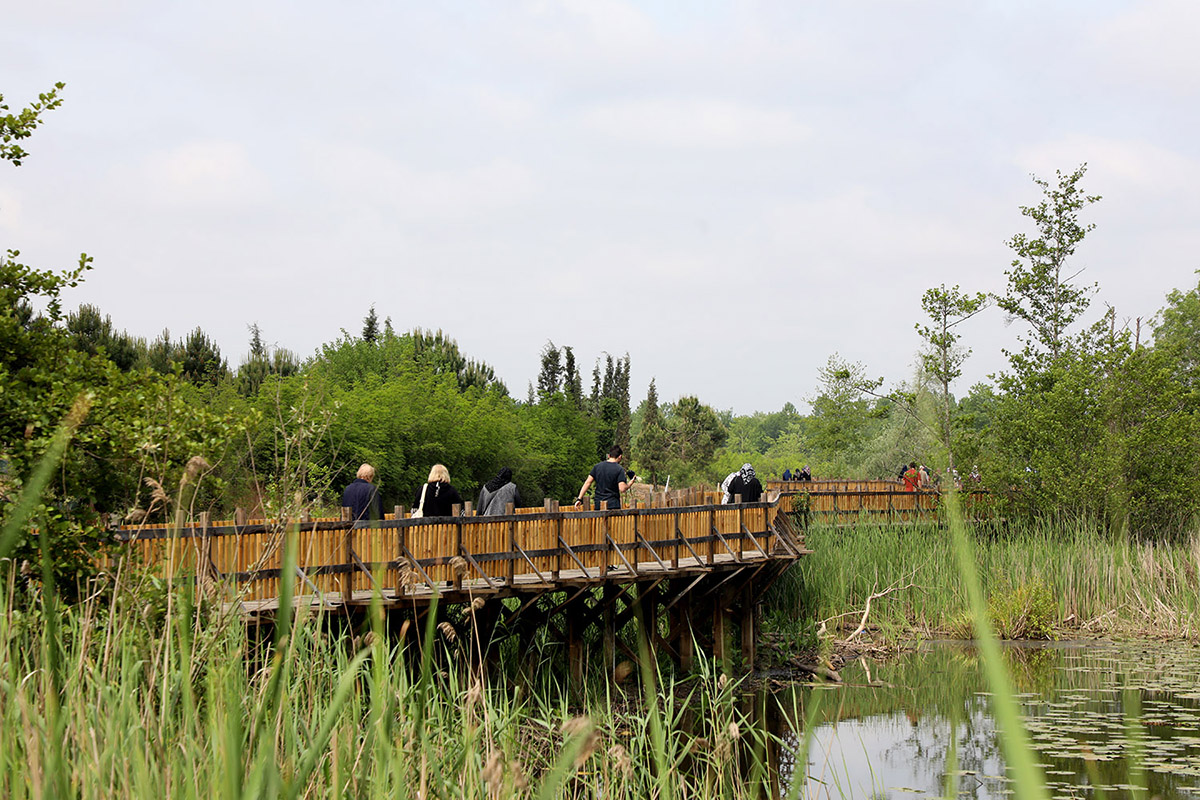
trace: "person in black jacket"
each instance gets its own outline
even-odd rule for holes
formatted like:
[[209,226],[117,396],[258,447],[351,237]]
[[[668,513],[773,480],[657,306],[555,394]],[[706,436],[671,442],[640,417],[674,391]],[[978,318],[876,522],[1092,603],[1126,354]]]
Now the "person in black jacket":
[[[413,503],[414,510],[421,507],[424,517],[440,517],[451,516],[453,512],[452,507],[458,504],[461,513],[464,503],[459,493],[450,483],[450,476],[446,467],[441,464],[435,464],[430,471],[427,483],[422,486],[416,493]],[[424,499],[422,504],[422,494]]]
[[762,484],[757,478],[751,464],[745,463],[729,484],[728,492],[735,502],[739,495],[741,502],[758,502],[762,494]]
[[349,484],[343,492],[342,506],[351,508],[351,519],[355,521],[364,520],[377,520],[382,519],[382,502],[377,488],[373,483],[376,473],[374,467],[367,463],[363,463],[357,470],[356,479]]

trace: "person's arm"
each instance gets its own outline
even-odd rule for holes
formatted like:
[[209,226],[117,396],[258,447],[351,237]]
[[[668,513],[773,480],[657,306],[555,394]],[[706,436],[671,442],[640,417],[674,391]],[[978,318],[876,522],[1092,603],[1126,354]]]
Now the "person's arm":
[[371,505],[374,510],[374,514],[371,518],[375,520],[383,520],[382,499],[378,487],[372,485]]
[[589,474],[577,495],[575,503],[577,505],[583,503],[583,497],[594,483],[593,475]]
[[520,506],[522,501],[520,492],[518,487],[514,484],[514,493],[513,498],[514,504],[514,508]]

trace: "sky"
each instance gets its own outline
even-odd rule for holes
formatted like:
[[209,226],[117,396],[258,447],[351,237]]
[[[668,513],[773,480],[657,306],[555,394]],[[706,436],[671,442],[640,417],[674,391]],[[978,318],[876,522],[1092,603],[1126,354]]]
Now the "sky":
[[[163,2],[42,0],[7,7],[0,31],[0,92],[14,111],[62,80],[64,102],[28,142],[25,166],[0,168],[0,248],[20,249],[23,263],[57,270],[89,253],[96,266],[65,304],[93,303],[128,332],[149,338],[203,327],[235,368],[248,351],[248,325],[258,323],[266,341],[307,356],[345,331],[357,334],[371,305],[398,330],[441,328],[524,399],[546,342],[574,347],[588,385],[595,358],[630,354],[634,404],[654,378],[662,402],[687,394],[739,414],[805,406],[818,390],[818,371],[834,352],[892,386],[912,378],[920,347],[921,295],[933,286],[1002,293],[1013,256],[1005,241],[1032,228],[1019,209],[1042,199],[1031,175],[1050,180],[1087,162],[1082,189],[1104,198],[1082,214],[1094,227],[1073,258],[1082,282],[1098,284],[1086,321],[1113,305],[1120,320],[1146,329],[1170,290],[1194,288],[1200,261],[1200,54],[1200,5],[1190,0],[748,2],[744,3],[539,0],[528,2]],[[1002,370],[1023,329],[995,307],[960,327],[969,357],[957,393]]]

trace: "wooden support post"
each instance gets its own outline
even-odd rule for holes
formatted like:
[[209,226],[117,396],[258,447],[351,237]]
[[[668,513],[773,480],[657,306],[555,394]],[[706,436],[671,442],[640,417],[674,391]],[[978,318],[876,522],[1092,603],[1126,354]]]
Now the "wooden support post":
[[614,623],[616,587],[606,583],[603,590],[603,661],[604,669],[610,681],[614,678],[616,662],[616,632]]
[[674,606],[673,611],[676,617],[678,632],[676,644],[676,648],[679,655],[679,666],[682,673],[690,673],[694,665],[694,634],[692,629],[691,600],[690,596],[685,598]]
[[234,521],[236,526],[240,527],[248,524],[248,514],[245,509],[239,508],[235,508],[234,515]]
[[[656,601],[657,589],[640,582],[637,586],[637,602],[639,607],[637,616],[639,641],[638,658],[641,669],[653,671],[654,667],[653,663],[657,626],[657,606]],[[645,658],[651,659],[651,663],[640,663]]]
[[747,671],[753,671],[756,657],[756,599],[753,584],[749,583],[743,588],[741,594],[740,624],[741,632],[741,648],[743,668]]
[[728,636],[727,624],[728,614],[726,606],[725,591],[716,591],[713,601],[712,621],[713,627],[713,657],[720,664],[723,671],[728,675],[729,671],[727,640]]
[[[337,573],[340,586],[340,591],[343,603],[348,605],[352,599],[354,571],[342,571]],[[352,542],[351,537],[352,525],[343,530],[342,566],[350,566],[352,562],[351,556]],[[352,523],[352,509],[348,507],[342,507],[341,512],[342,522]],[[292,576],[287,576],[289,580]]]
[[568,604],[565,610],[570,681],[574,689],[582,690],[585,668],[585,658],[583,642],[583,635],[586,625],[582,621],[587,609],[582,600],[576,600]]

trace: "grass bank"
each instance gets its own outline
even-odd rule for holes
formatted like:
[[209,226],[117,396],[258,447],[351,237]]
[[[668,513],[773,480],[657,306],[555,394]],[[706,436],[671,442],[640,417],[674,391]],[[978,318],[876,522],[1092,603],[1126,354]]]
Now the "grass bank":
[[384,636],[380,624],[356,636],[334,634],[317,618],[280,626],[276,639],[257,644],[237,620],[223,621],[197,608],[179,590],[149,600],[144,591],[97,595],[88,603],[64,608],[48,598],[34,607],[14,605],[0,602],[0,798],[211,798],[650,797],[752,797],[767,777],[766,734],[748,714],[738,683],[720,675],[701,659],[698,674],[680,681],[645,675],[649,686],[639,686],[636,676],[624,691],[597,680],[578,697],[556,682],[536,651],[519,654],[529,679],[505,678],[505,669],[485,682],[469,666],[461,644],[432,626],[420,636]]
[[[1009,638],[1108,636],[1200,637],[1200,533],[1182,541],[1160,543],[1138,542],[1101,532],[1085,524],[1039,525],[1002,531],[978,529],[969,532],[980,580],[997,634]],[[858,626],[869,599],[868,632],[875,641],[890,645],[919,636],[970,636],[967,590],[946,528],[927,526],[812,527],[806,537],[813,554],[801,560],[774,588],[766,604],[767,618],[824,621],[828,632],[850,633]]]

